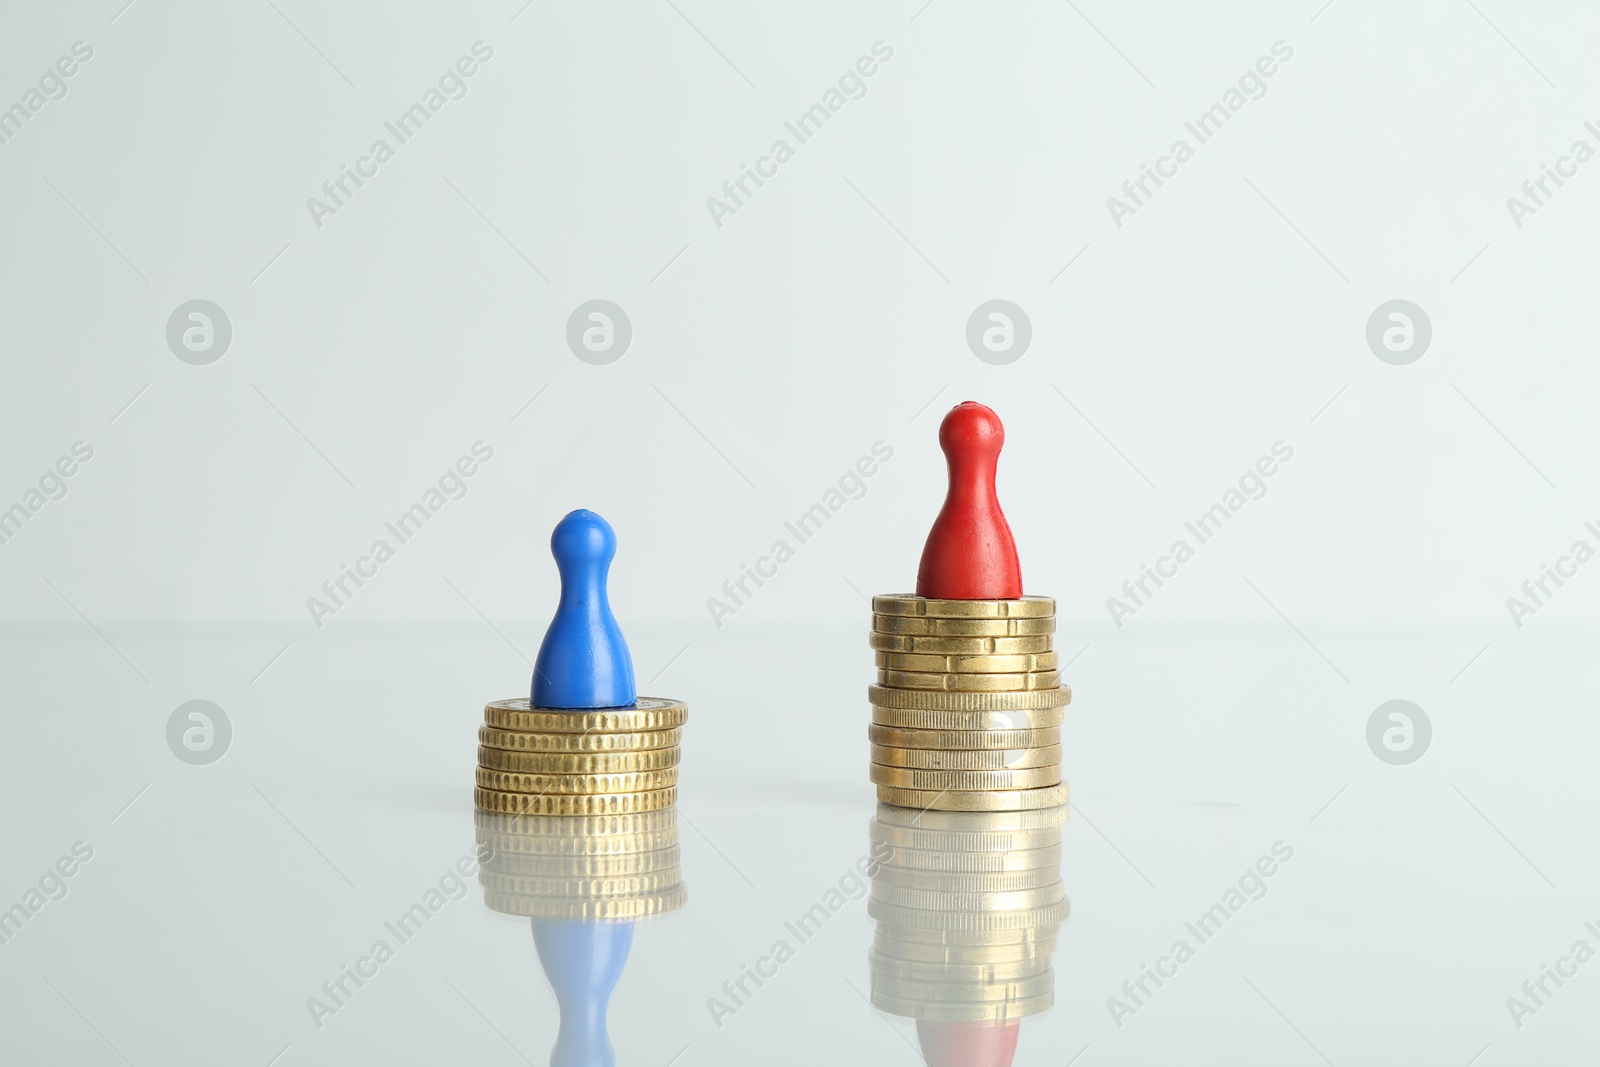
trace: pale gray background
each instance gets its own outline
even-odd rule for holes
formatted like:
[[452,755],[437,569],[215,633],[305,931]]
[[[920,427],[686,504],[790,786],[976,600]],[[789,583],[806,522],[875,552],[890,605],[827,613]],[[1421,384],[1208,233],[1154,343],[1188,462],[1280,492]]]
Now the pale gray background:
[[[10,506],[80,438],[96,455],[0,554],[5,832],[0,908],[81,837],[97,856],[0,954],[7,1062],[107,1063],[544,1061],[555,1011],[522,926],[462,902],[320,1032],[303,1001],[471,844],[470,767],[482,702],[520,692],[556,591],[547,530],[573,506],[600,510],[620,536],[612,591],[646,691],[690,701],[683,801],[688,910],[642,929],[613,1012],[621,1063],[803,1063],[917,1056],[845,983],[864,989],[870,924],[858,905],[720,1033],[703,1001],[867,848],[865,593],[906,590],[943,487],[937,417],[966,397],[992,404],[1008,424],[1000,487],[1030,591],[1057,596],[1075,701],[1065,736],[1075,806],[1062,873],[1075,908],[1057,956],[1057,1007],[1024,1025],[1018,1063],[1252,1063],[1577,1062],[1591,1048],[1600,972],[1588,967],[1519,1031],[1504,1002],[1600,918],[1593,832],[1600,568],[1587,567],[1519,630],[1504,603],[1596,520],[1592,255],[1600,162],[1592,162],[1519,230],[1504,203],[1600,118],[1595,11],[1580,3],[1028,4],[598,4],[312,5],[299,0],[27,6],[11,0],[0,25],[0,107],[82,39],[96,54],[0,153],[0,506]],[[1104,1003],[1279,837],[1297,859],[1148,1009],[1114,1029]],[[496,457],[338,616],[316,630],[304,603],[479,438]],[[1104,603],[1280,438],[1296,457],[1144,610],[1117,629]],[[319,231],[304,203],[481,38],[496,50],[468,87]],[[881,438],[895,457],[736,617],[714,627],[704,603]],[[1281,38],[1295,55],[1140,213],[1115,227],[1104,203]],[[739,213],[716,228],[704,203],[880,39],[895,56]],[[233,751],[208,768],[183,765],[165,749],[167,715],[196,697],[217,701],[233,720]],[[1395,697],[1428,710],[1434,745],[1418,764],[1391,768],[1366,749],[1367,716]],[[626,308],[635,336],[620,362],[590,367],[565,347],[568,314],[596,297]],[[166,348],[167,316],[196,297],[226,309],[235,337],[220,363],[190,367]],[[1420,362],[1390,367],[1365,346],[1368,314],[1396,297],[1425,308],[1435,337]],[[1028,311],[1033,347],[1011,366],[985,365],[965,347],[967,316],[996,297]]]

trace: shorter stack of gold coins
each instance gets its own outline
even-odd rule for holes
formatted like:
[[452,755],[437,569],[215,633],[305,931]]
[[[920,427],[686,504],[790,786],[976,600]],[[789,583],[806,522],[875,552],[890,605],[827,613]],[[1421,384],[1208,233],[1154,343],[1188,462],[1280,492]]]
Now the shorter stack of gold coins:
[[681,879],[675,808],[640,813],[569,818],[476,812],[477,838],[482,861],[478,875],[487,907],[498,913],[535,918],[582,920],[631,920],[673,911],[687,902],[687,890]]
[[1016,1019],[1042,1011],[1053,1003],[1053,958],[1060,926],[1070,909],[1060,877],[1060,828],[1065,808],[1003,813],[953,812],[912,812],[881,804],[870,831],[875,850],[887,843],[894,853],[873,875],[868,911],[878,924],[869,959],[872,1003],[884,1012],[921,1020],[981,1023]]
[[920,810],[983,811],[1031,810],[1064,804],[1068,796],[1060,774],[1060,725],[1072,692],[1060,682],[1059,659],[1052,647],[1056,603],[1049,597],[984,600],[929,599],[911,595],[875,596],[872,639],[879,682],[868,690],[872,707],[870,779],[877,785],[879,801]]
[[477,808],[498,813],[563,816],[612,815],[656,811],[675,803],[682,726],[688,713],[684,702],[641,696],[633,707],[598,709],[531,708],[527,698],[496,701],[485,706],[485,724],[479,731],[480,745],[474,797]]

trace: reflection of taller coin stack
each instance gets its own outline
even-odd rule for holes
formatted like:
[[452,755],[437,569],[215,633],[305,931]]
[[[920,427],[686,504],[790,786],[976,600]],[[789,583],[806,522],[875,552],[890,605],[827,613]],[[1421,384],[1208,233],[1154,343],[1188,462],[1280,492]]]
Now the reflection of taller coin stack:
[[1008,1064],[1014,1053],[1021,1018],[1046,1010],[1053,1002],[1052,959],[1060,926],[1069,909],[1060,878],[1060,829],[1065,809],[999,813],[945,812],[916,813],[881,804],[870,830],[874,849],[886,843],[894,853],[873,875],[869,913],[877,922],[870,963],[872,1004],[885,1012],[917,1020],[919,1039],[928,1065],[963,1063]]
[[1060,723],[1072,693],[1060,682],[1059,657],[1053,646],[1055,602],[1049,597],[1024,596],[1015,546],[996,494],[995,477],[1004,432],[993,410],[968,401],[951,410],[940,426],[940,441],[949,466],[949,491],[923,552],[916,593],[874,597],[871,642],[878,671],[868,695],[872,708],[870,777],[882,802],[913,808],[958,811],[1023,811],[1057,806],[1067,801],[1060,768]]
[[682,908],[688,895],[681,878],[674,808],[641,813],[571,818],[476,812],[479,854],[485,856],[478,874],[488,909],[530,919],[535,947],[560,1008],[561,1026],[550,1060],[552,1067],[566,1067],[615,1062],[607,1031],[607,1006],[628,957],[636,921]]

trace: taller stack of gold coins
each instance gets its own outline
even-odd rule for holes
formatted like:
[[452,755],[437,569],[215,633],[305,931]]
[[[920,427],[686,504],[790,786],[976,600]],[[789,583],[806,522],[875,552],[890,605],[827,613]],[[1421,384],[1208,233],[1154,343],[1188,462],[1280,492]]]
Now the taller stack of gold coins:
[[481,810],[508,814],[590,816],[649,812],[669,807],[675,802],[681,736],[688,709],[682,701],[640,696],[633,707],[594,709],[532,708],[524,697],[492,702],[485,706],[485,724],[480,728],[474,804]]
[[872,708],[870,776],[883,803],[922,810],[975,811],[1023,811],[1065,804],[1068,793],[1060,774],[1060,726],[1072,691],[1060,681],[1059,658],[1053,647],[1056,602],[1050,597],[980,600],[935,599],[901,594],[874,597],[871,641],[877,668],[877,683],[867,691]]

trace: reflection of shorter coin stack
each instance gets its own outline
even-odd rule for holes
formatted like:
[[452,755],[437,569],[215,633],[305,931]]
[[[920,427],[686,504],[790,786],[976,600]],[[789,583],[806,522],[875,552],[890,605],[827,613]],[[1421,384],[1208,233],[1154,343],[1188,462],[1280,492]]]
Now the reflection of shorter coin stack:
[[492,911],[529,918],[535,950],[560,1009],[560,1024],[549,1062],[555,1067],[616,1063],[607,1028],[608,1003],[624,969],[637,921],[671,912],[685,905],[688,892],[680,876],[675,807],[642,812],[572,817],[476,812],[483,902]]
[[1004,813],[912,812],[881,804],[870,831],[874,849],[886,843],[894,853],[873,875],[868,913],[878,922],[870,960],[872,1004],[885,1012],[918,1020],[919,1037],[927,1063],[1010,1063],[1021,1017],[1041,1012],[1052,1005],[1054,982],[1051,964],[1061,923],[1070,909],[1060,879],[1060,830],[1065,808]]
[[1072,693],[1060,681],[1058,654],[1052,649],[1056,603],[1049,597],[977,600],[933,599],[909,595],[875,596],[872,639],[879,682],[868,690],[872,708],[870,776],[883,802],[909,808],[960,811],[1020,811],[1061,805],[1068,798],[1060,774],[1060,723]]
[[527,698],[496,701],[485,706],[485,725],[480,728],[479,765],[476,774],[475,804],[481,810],[510,814],[574,816],[607,815],[656,811],[675,803],[681,733],[688,709],[679,701],[640,696],[634,707],[585,710],[530,708]]
[[681,879],[675,808],[640,813],[569,818],[476,812],[477,838],[483,860],[478,875],[487,908],[501,913],[543,919],[598,920],[629,920],[676,910],[687,901],[687,890]]

